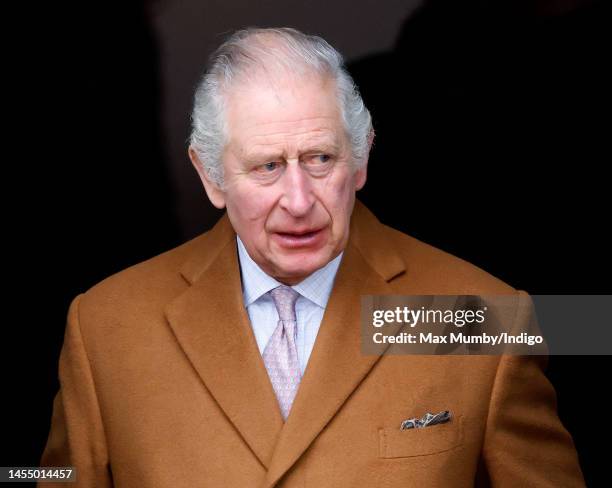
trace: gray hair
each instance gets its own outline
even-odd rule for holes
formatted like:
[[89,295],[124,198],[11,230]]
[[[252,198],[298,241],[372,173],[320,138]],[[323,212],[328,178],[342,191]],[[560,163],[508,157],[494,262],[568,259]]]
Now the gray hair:
[[232,83],[253,73],[265,71],[271,66],[283,67],[290,73],[313,73],[335,80],[340,110],[345,130],[350,143],[354,166],[361,167],[366,163],[373,134],[371,117],[352,78],[346,69],[342,55],[321,37],[305,34],[293,28],[248,28],[234,33],[212,54],[208,67],[196,89],[192,117],[192,131],[190,137],[190,145],[194,149],[210,179],[221,187],[223,186],[223,169],[222,156],[228,133],[224,114],[225,102],[224,95]]

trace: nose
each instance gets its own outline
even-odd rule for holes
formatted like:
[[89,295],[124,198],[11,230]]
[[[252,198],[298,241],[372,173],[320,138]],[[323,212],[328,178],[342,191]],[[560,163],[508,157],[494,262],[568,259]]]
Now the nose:
[[313,193],[312,182],[310,177],[297,161],[289,161],[282,178],[283,182],[283,193],[279,202],[279,205],[292,216],[297,218],[307,215],[313,207],[315,200]]

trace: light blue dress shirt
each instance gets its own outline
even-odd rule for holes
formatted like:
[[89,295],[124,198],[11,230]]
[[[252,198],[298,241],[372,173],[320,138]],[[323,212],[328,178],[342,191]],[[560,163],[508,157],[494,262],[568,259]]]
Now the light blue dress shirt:
[[[296,344],[299,363],[303,375],[313,348],[324,313],[343,254],[343,252],[322,268],[316,271],[292,288],[300,294],[296,302],[297,336]],[[243,296],[244,304],[247,310],[258,347],[262,354],[278,323],[279,316],[271,296],[267,293],[282,284],[264,272],[251,258],[237,235],[237,243],[241,272]]]

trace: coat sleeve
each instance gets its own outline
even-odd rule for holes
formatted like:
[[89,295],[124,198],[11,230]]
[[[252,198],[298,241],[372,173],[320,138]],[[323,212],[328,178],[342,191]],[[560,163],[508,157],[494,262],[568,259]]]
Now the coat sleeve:
[[[113,486],[109,465],[109,460],[103,425],[91,369],[81,331],[79,320],[79,303],[82,295],[78,295],[72,302],[69,309],[64,341],[60,355],[59,366],[60,389],[54,400],[51,427],[46,446],[43,452],[40,465],[44,467],[72,466],[76,468],[76,482],[69,485],[73,488],[95,487],[108,488]],[[46,482],[39,485],[46,488],[67,487],[66,483],[52,483]]]
[[[482,455],[486,473],[492,487],[584,487],[585,484],[572,438],[561,422],[557,414],[556,392],[544,373],[548,356],[501,355],[492,391]],[[521,306],[516,321],[530,321],[533,310],[531,306]],[[524,292],[519,292],[519,299],[531,301],[529,296]]]

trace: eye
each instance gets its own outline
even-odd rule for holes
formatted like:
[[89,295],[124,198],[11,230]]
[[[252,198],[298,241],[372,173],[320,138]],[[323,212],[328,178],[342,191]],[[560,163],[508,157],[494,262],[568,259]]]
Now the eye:
[[273,162],[268,162],[263,164],[256,167],[255,170],[258,173],[264,174],[267,173],[271,173],[275,171],[280,167],[280,163],[279,162],[271,161]]
[[334,165],[335,158],[332,155],[323,153],[324,154],[313,154],[305,157],[303,161],[304,167],[311,175],[317,177],[321,177],[327,175],[331,170]]
[[304,158],[304,162],[309,166],[327,166],[332,160],[332,156],[328,154],[313,154]]
[[283,161],[267,161],[269,162],[262,163],[253,167],[250,172],[251,177],[256,179],[261,182],[271,182],[276,180],[282,173],[284,165]]

